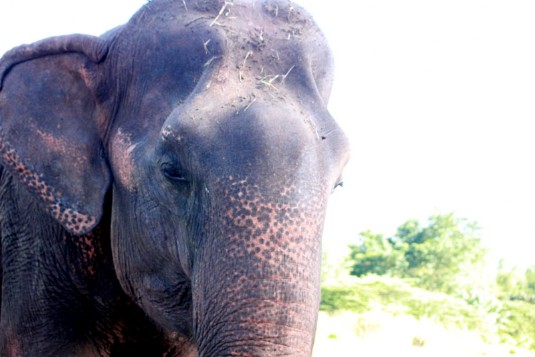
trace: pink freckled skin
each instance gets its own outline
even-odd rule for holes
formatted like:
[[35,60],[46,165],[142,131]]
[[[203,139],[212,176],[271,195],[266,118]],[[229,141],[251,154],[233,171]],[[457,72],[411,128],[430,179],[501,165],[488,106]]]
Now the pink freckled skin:
[[[215,305],[224,310],[234,311],[233,320],[242,321],[241,327],[255,332],[274,344],[268,355],[278,355],[284,353],[297,356],[309,356],[314,337],[315,311],[319,303],[319,293],[317,286],[319,280],[320,242],[326,196],[321,186],[298,195],[296,186],[287,187],[285,177],[279,181],[261,184],[273,186],[273,196],[266,194],[266,187],[257,185],[246,179],[223,180],[219,182],[222,192],[215,193],[217,207],[223,214],[216,233],[217,239],[210,246],[211,266],[220,273],[214,278],[203,276],[211,290],[219,292],[217,296],[204,289],[202,293],[205,300],[199,308],[207,313],[198,315],[200,326],[209,325],[211,320],[208,313]],[[225,326],[218,326],[217,332],[224,335],[229,332]],[[296,349],[291,353],[279,346],[292,346]],[[236,277],[237,281],[220,279],[227,275]],[[244,349],[246,355],[260,353]],[[224,352],[216,350],[215,354]]]
[[63,157],[67,160],[72,163],[72,164],[76,170],[83,170],[84,167],[88,167],[89,163],[87,157],[79,155],[72,151],[72,147],[73,143],[66,140],[60,136],[56,135],[36,129],[36,133],[45,146],[50,150],[54,152],[58,155]]
[[40,136],[42,140],[46,147],[63,155],[68,155],[69,152],[72,151],[68,143],[64,140],[49,133],[37,129],[36,134]]
[[[63,195],[49,186],[43,178],[25,165],[20,158],[9,146],[5,141],[0,146],[0,150],[5,163],[13,168],[15,174],[19,176],[19,179],[27,185],[28,189],[36,193],[41,199],[51,214],[69,230],[74,233],[80,233],[86,231],[91,228],[96,224],[96,217],[67,208],[62,208],[57,202]],[[55,143],[61,150],[63,143],[60,141]],[[53,138],[47,136],[48,140],[54,142]]]
[[119,129],[112,141],[111,156],[115,173],[115,178],[126,188],[131,191],[134,189],[135,184],[134,180],[135,174],[135,168],[133,158],[133,152],[138,144],[132,144],[132,143],[129,135],[124,133]]

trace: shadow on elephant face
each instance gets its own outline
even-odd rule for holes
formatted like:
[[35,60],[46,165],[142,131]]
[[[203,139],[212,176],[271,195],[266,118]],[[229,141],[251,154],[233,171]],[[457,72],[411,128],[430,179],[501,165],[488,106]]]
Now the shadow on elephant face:
[[326,109],[332,78],[332,59],[324,38],[309,16],[300,8],[286,1],[247,2],[153,0],[145,5],[128,23],[98,38],[76,35],[48,39],[9,51],[0,64],[0,149],[5,167],[32,192],[43,208],[72,234],[89,233],[101,219],[105,194],[111,191],[111,240],[115,270],[123,288],[170,336],[183,335],[194,340],[200,355],[305,355],[311,352],[319,298],[320,239],[328,195],[338,183],[349,153],[347,140]]

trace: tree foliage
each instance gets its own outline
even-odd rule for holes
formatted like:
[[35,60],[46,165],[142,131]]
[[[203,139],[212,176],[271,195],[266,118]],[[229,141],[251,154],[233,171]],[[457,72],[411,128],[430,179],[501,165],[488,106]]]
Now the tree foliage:
[[516,301],[523,301],[528,303],[535,304],[535,265],[530,267],[525,270],[522,270],[517,267],[507,268],[504,261],[502,260],[499,265],[496,277],[497,295],[502,299]]
[[[351,245],[348,259],[337,267],[331,265],[331,271],[339,273],[346,270],[345,279],[329,279],[330,285],[323,285],[321,307],[325,311],[347,310],[362,313],[378,308],[382,311],[413,316],[418,319],[429,318],[448,326],[454,325],[462,329],[477,330],[485,341],[496,341],[535,350],[535,265],[527,269],[508,268],[503,261],[491,275],[486,259],[487,252],[480,239],[477,225],[464,219],[449,214],[431,216],[425,224],[412,219],[400,225],[391,237],[369,231],[361,232],[358,244]],[[347,275],[347,266],[352,276]]]
[[407,263],[403,255],[403,249],[399,249],[396,244],[380,234],[375,234],[370,231],[361,233],[362,242],[358,245],[354,245],[350,246],[350,256],[349,258],[352,263],[350,273],[351,275],[360,276],[370,274],[383,275],[400,276],[400,273],[407,270]]
[[425,226],[414,220],[410,220],[398,227],[395,235],[388,237],[368,231],[361,233],[360,243],[350,246],[351,275],[360,276],[369,274],[386,275],[411,279],[418,287],[450,293],[459,288],[460,280],[478,270],[485,257],[486,252],[481,243],[476,225],[464,219],[455,217],[452,213],[445,215],[437,215],[430,217]]

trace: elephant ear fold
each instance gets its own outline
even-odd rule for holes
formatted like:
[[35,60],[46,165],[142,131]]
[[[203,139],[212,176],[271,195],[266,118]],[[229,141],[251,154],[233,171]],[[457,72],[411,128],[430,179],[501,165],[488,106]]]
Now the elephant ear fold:
[[99,38],[78,35],[41,41],[33,45],[25,45],[10,51],[0,61],[0,142],[0,163],[22,184],[31,192],[45,210],[73,234],[85,234],[94,228],[102,216],[105,195],[111,181],[111,175],[103,151],[100,127],[106,124],[99,122],[99,105],[93,88],[97,67],[96,62],[103,60],[103,56],[95,55],[99,50]]

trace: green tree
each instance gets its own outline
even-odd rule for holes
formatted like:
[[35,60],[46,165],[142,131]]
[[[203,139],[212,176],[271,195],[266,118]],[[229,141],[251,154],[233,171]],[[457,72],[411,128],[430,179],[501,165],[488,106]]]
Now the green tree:
[[359,264],[351,264],[350,275],[361,276],[368,274],[400,276],[402,272],[406,270],[406,262],[403,256],[403,250],[398,247],[391,241],[380,234],[375,234],[370,231],[366,231],[361,234],[361,242],[357,245],[351,245],[349,259],[352,262],[359,262]]
[[426,226],[422,226],[418,221],[410,220],[398,227],[396,234],[388,238],[368,231],[361,234],[360,244],[350,246],[351,275],[360,276],[368,274],[388,275],[411,279],[419,286],[427,289],[441,291],[449,293],[459,290],[460,280],[467,281],[467,277],[480,270],[486,252],[481,243],[476,225],[464,219],[455,217],[452,213],[445,215],[436,215],[429,218]]
[[525,275],[526,285],[526,289],[527,301],[531,302],[531,303],[535,304],[535,265],[527,269]]
[[535,266],[532,266],[523,271],[517,267],[506,268],[504,261],[502,260],[499,265],[496,277],[496,285],[498,289],[498,297],[507,300],[517,300],[524,301],[528,303],[535,304]]
[[505,262],[502,258],[499,263],[497,272],[496,277],[496,283],[498,290],[497,295],[499,298],[509,300],[521,295],[524,290],[525,280],[524,275],[520,269],[516,267],[510,268],[507,267]]

